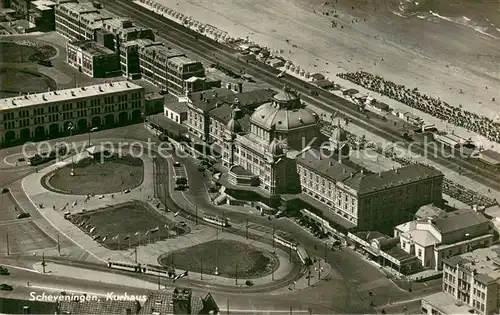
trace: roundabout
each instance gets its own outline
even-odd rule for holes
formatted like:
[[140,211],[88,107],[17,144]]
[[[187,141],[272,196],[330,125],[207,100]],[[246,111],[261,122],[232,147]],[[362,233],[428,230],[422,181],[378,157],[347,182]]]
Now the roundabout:
[[174,265],[177,268],[188,270],[203,270],[208,274],[215,274],[216,268],[219,276],[233,278],[237,277],[246,278],[259,278],[268,275],[278,269],[279,265],[279,259],[272,252],[241,242],[233,240],[215,240],[187,248],[178,250],[168,254],[160,256],[158,260],[161,265],[166,266],[170,266]]
[[143,160],[129,156],[123,156],[123,157],[110,159],[102,163],[92,158],[86,158],[74,163],[70,163],[49,173],[43,177],[41,183],[46,189],[60,193],[75,195],[100,195],[118,193],[133,189],[140,186],[144,179],[144,169]]

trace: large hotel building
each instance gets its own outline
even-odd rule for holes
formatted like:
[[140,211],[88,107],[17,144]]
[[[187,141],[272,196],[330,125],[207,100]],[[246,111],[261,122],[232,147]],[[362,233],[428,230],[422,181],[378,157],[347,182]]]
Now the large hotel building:
[[[418,164],[379,173],[373,173],[349,160],[349,147],[345,131],[338,127],[325,143],[319,144],[314,140],[322,138],[319,128],[319,116],[302,103],[298,94],[286,87],[282,92],[267,95],[268,99],[248,115],[248,110],[239,102],[238,95],[232,98],[220,92],[209,91],[194,93],[190,96],[188,104],[187,126],[192,135],[207,143],[212,139],[222,146],[222,164],[227,170],[218,181],[224,186],[225,201],[231,204],[241,204],[263,209],[267,207],[276,208],[285,204],[288,209],[295,209],[314,220],[327,231],[334,233],[349,230],[369,230],[392,231],[394,226],[411,219],[420,206],[431,203],[439,204],[442,199],[443,174],[434,168]],[[228,101],[233,103],[226,111],[232,110],[232,114],[223,130],[212,126],[211,113],[224,106]],[[223,141],[217,141],[223,133]]]
[[83,132],[95,127],[109,127],[141,121],[145,105],[144,88],[128,81],[120,81],[109,83],[47,92],[8,98],[0,99],[0,144],[5,144],[35,140],[42,140],[48,137],[55,137],[67,134],[70,123],[74,126],[75,132]]
[[151,29],[135,24],[131,19],[116,17],[104,10],[97,9],[90,3],[67,2],[58,5],[56,11],[56,31],[72,41],[67,45],[68,53],[68,63],[89,76],[98,77],[110,76],[118,71],[125,77],[133,79],[141,77],[165,91],[177,95],[183,95],[188,91],[193,92],[203,90],[212,86],[220,86],[220,82],[208,80],[205,76],[204,65],[200,62],[189,59],[183,52],[167,47],[155,41],[155,36]]

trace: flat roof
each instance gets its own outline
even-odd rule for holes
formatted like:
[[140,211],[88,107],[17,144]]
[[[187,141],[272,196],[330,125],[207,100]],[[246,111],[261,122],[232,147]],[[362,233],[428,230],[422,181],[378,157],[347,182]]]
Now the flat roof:
[[164,107],[174,112],[179,113],[187,113],[187,102],[169,102],[164,104]]
[[31,3],[36,6],[55,6],[56,4],[56,2],[48,0],[35,0],[37,1],[32,1]]
[[199,63],[199,61],[194,61],[190,59],[185,56],[178,56],[170,59],[169,62],[170,62],[176,65],[180,66],[188,64]]
[[482,159],[486,158],[488,161],[488,163],[494,164],[500,164],[500,153],[494,150],[489,149],[487,150],[481,151],[479,154],[479,158]]
[[42,104],[90,97],[95,96],[100,94],[113,93],[135,90],[144,89],[143,87],[125,80],[121,81],[101,84],[61,90],[13,97],[0,99],[0,110],[4,110],[17,109],[22,107],[33,106]]
[[457,300],[451,295],[444,292],[439,292],[434,294],[423,297],[422,300],[423,303],[427,303],[438,310],[443,314],[474,314],[469,312],[472,308],[465,303],[457,305]]
[[94,7],[92,3],[88,2],[78,3],[72,2],[68,2],[70,3],[64,3],[59,5],[60,8],[64,8],[71,12],[78,14],[94,12],[98,13],[99,11]]
[[172,60],[178,57],[181,57],[185,55],[185,53],[177,49],[171,48],[165,46],[161,43],[157,42],[152,42],[147,46],[146,46],[141,49],[141,53],[151,56],[155,55],[156,58],[161,57]]
[[462,268],[466,268],[475,271],[474,279],[484,284],[500,280],[500,272],[499,268],[500,264],[500,245],[494,245],[487,248],[482,248],[474,250],[474,251],[451,257],[444,259],[443,262],[454,267],[458,265]]
[[81,41],[76,41],[68,43],[70,45],[77,47],[90,54],[94,56],[101,55],[105,55],[116,54],[112,50],[92,40],[85,40]]

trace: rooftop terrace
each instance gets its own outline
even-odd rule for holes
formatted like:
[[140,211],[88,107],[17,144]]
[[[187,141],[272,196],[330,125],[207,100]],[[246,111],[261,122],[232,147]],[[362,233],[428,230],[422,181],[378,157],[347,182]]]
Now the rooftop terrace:
[[143,87],[127,81],[119,81],[115,82],[82,87],[81,87],[34,94],[0,99],[0,111],[13,109],[17,109],[23,107],[33,106],[45,103],[59,102],[74,99],[85,98],[101,94],[122,92],[143,89]]

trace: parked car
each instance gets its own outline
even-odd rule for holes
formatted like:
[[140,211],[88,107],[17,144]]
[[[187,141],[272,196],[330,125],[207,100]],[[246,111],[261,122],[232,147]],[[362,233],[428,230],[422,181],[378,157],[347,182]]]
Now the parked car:
[[29,213],[21,213],[17,215],[17,219],[20,219],[32,217],[31,216]]
[[13,287],[7,284],[0,284],[0,290],[5,291],[13,291]]
[[174,162],[174,167],[180,167],[181,166],[180,162]]
[[180,226],[185,227],[187,226],[187,223],[184,221],[180,221],[179,224]]
[[49,60],[39,60],[37,63],[40,65],[48,67],[52,67],[53,65],[51,61]]
[[9,275],[10,273],[7,268],[1,267],[0,268],[0,275]]

